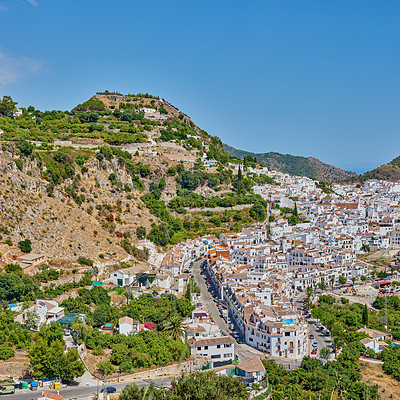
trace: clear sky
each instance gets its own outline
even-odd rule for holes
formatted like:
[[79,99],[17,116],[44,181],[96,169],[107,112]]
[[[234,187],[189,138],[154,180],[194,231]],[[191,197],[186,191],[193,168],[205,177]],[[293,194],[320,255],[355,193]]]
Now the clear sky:
[[0,95],[9,94],[23,106],[33,105],[40,109],[70,109],[87,99],[97,91],[114,90],[124,93],[148,92],[166,99],[188,114],[202,128],[233,146],[255,152],[273,151],[315,157],[333,165],[359,172],[371,169],[400,155],[400,1],[314,0],[212,1],[54,0],[0,0]]

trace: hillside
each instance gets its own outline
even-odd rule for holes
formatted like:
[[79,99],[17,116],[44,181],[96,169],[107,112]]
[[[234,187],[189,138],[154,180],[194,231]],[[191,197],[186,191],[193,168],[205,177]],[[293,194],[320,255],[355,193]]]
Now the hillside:
[[296,156],[288,154],[282,154],[273,152],[263,153],[254,153],[237,149],[225,144],[223,146],[225,151],[231,155],[240,158],[247,156],[256,157],[258,162],[262,163],[270,169],[302,176],[306,176],[312,178],[322,181],[340,181],[358,175],[352,172],[343,170],[325,163],[313,157]]
[[351,181],[356,182],[364,182],[370,179],[384,180],[389,181],[395,182],[400,180],[400,156],[388,163],[380,166],[357,177],[352,178]]
[[11,111],[0,117],[0,252],[4,254],[20,241],[26,239],[31,240],[33,251],[46,254],[49,258],[76,261],[79,256],[89,257],[96,261],[120,261],[129,255],[140,261],[146,256],[136,248],[140,239],[146,237],[161,247],[206,234],[230,231],[264,219],[266,203],[250,191],[253,185],[261,182],[264,176],[239,176],[236,167],[240,160],[225,153],[220,140],[197,127],[190,118],[166,101],[146,94],[126,95],[106,92],[99,93],[70,111],[43,111],[30,107],[21,110],[23,114],[13,116]]

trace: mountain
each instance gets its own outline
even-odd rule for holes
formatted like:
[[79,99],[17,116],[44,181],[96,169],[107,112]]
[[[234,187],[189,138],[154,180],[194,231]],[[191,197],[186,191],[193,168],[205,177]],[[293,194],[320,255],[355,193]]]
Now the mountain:
[[323,181],[342,181],[357,176],[356,173],[344,170],[325,163],[313,157],[296,156],[288,154],[283,154],[274,152],[260,153],[254,153],[237,149],[224,143],[223,147],[226,152],[231,155],[240,158],[247,156],[256,157],[258,162],[260,162],[270,169],[293,174],[312,178]]
[[380,166],[374,169],[356,177],[351,178],[350,181],[364,182],[370,179],[384,180],[389,181],[395,182],[400,180],[400,156],[394,159],[388,163]]

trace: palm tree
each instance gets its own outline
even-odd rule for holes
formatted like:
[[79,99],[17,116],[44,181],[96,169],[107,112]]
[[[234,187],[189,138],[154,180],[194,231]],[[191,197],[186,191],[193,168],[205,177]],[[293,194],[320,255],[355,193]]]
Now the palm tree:
[[330,280],[331,284],[331,289],[333,292],[333,287],[335,280],[335,279],[333,276]]
[[175,314],[168,319],[163,322],[162,327],[162,331],[175,340],[181,340],[185,338],[186,336],[186,331],[184,327],[183,326],[183,320],[180,316]]

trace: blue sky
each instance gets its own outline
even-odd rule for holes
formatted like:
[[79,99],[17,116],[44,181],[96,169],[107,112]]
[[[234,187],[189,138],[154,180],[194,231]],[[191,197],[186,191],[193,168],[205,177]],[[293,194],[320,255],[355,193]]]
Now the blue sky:
[[400,155],[400,78],[400,1],[313,0],[257,1],[250,2],[228,1],[121,1],[116,2],[97,0],[0,0],[0,95],[9,94],[23,106],[33,105],[41,109],[71,109],[98,91],[107,89],[127,93],[148,92],[166,99],[187,113],[202,128],[233,146],[255,152],[273,151],[315,157],[333,165],[359,172],[371,169]]

